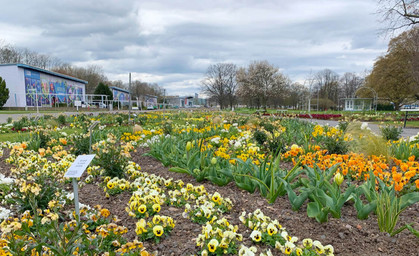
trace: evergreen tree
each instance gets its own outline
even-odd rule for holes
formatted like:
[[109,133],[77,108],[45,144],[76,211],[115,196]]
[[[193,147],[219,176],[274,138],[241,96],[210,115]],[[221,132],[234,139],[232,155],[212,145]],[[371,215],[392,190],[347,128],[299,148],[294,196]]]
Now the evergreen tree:
[[6,88],[6,84],[5,80],[2,79],[2,77],[0,77],[0,108],[2,108],[9,98],[9,90],[10,89]]
[[[99,95],[108,95],[108,100],[113,100],[113,95],[111,89],[108,87],[109,86],[103,83],[101,81],[96,88],[94,92],[94,94]],[[97,100],[99,100],[102,99],[98,96],[94,98]]]

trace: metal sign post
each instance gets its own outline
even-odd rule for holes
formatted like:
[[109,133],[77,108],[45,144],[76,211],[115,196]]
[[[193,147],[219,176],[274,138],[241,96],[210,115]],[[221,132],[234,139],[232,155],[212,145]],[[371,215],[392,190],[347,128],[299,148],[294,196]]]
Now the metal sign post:
[[74,196],[75,208],[76,215],[78,220],[80,219],[79,200],[78,195],[78,187],[77,178],[72,178],[73,192]]
[[73,186],[74,194],[75,209],[77,220],[78,222],[80,219],[79,203],[78,192],[78,187],[77,178],[81,177],[84,172],[88,166],[95,156],[94,154],[92,155],[82,155],[78,156],[71,166],[69,168],[65,174],[64,177],[68,178],[72,178],[72,182]]

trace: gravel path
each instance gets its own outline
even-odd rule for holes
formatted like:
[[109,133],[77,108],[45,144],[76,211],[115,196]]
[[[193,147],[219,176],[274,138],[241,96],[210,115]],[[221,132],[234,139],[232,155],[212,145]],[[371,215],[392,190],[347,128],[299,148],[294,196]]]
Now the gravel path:
[[[338,121],[327,120],[309,119],[301,119],[312,123],[316,123],[320,125],[325,125],[334,126],[338,125]],[[417,135],[419,133],[419,129],[417,128],[403,128],[403,130],[401,136],[405,137],[405,138]],[[377,134],[381,134],[379,127],[379,125],[367,122],[370,129]]]

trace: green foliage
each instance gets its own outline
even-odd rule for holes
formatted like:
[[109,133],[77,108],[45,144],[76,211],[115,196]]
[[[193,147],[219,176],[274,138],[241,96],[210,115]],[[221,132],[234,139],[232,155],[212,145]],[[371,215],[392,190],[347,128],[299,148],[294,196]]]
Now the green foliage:
[[[376,211],[377,203],[377,194],[378,196],[376,189],[376,180],[375,176],[371,171],[370,174],[368,181],[364,183],[355,189],[355,193],[353,198],[355,202],[354,206],[357,212],[357,215],[358,219],[367,219],[369,214],[372,212]],[[365,204],[364,204],[362,198],[364,198],[369,202]]]
[[66,123],[66,116],[61,114],[61,115],[58,116],[57,120],[60,125],[65,125]]
[[396,141],[399,139],[402,132],[402,127],[399,127],[387,125],[383,127],[380,127],[380,130],[384,139],[389,140]]
[[414,235],[418,238],[419,238],[419,231],[414,229],[411,224],[407,224],[405,225],[399,229],[393,232],[392,235],[395,235],[401,232],[406,229],[407,229]]
[[25,116],[24,115],[21,119],[13,122],[13,128],[15,131],[19,131],[23,129],[24,128],[28,127],[30,124],[29,119]]
[[116,118],[116,122],[120,125],[122,125],[123,121],[123,118],[121,116],[117,116]]
[[406,208],[415,203],[419,202],[419,192],[414,192],[406,194],[400,197],[397,196],[395,192],[394,186],[390,187],[385,186],[380,179],[381,189],[381,193],[378,194],[377,199],[377,217],[379,228],[381,232],[386,232],[394,236],[393,231],[398,221],[400,215]]
[[[297,164],[289,171],[284,170],[280,169],[279,164],[281,156],[279,154],[272,163],[268,162],[268,158],[265,158],[264,162],[259,166],[250,161],[243,162],[241,159],[236,159],[239,165],[241,164],[246,166],[242,169],[248,169],[250,174],[233,173],[233,175],[243,176],[248,178],[258,184],[258,188],[261,193],[261,195],[267,198],[269,203],[273,204],[278,196],[282,196],[286,193],[285,184],[294,180],[297,175],[302,171],[298,168],[299,164]],[[249,187],[253,186],[250,182]]]
[[[165,121],[162,125],[163,133],[166,134],[172,134],[173,130],[173,126],[172,122],[168,121],[166,123]],[[199,129],[201,129],[198,126],[196,127]]]
[[259,125],[261,126],[267,131],[271,133],[273,133],[275,129],[275,126],[270,122],[263,122]]
[[[94,94],[101,95],[108,95],[108,100],[113,100],[113,95],[111,90],[108,86],[101,82],[97,85],[97,86],[94,91]],[[101,97],[99,96],[95,96],[95,100],[101,100]]]
[[2,108],[9,98],[9,90],[10,89],[6,88],[6,84],[5,80],[1,77],[0,78],[0,108]]
[[329,154],[344,154],[348,152],[349,148],[349,144],[341,137],[337,138],[333,137],[326,136],[323,141],[324,145],[327,150]]
[[300,191],[298,195],[294,192],[293,188],[290,184],[285,181],[283,181],[285,188],[287,192],[288,198],[292,206],[292,210],[295,211],[299,210],[303,204],[307,199],[310,193],[312,193],[313,188],[303,188],[305,187],[300,188]]
[[72,153],[76,155],[76,156],[86,154],[88,154],[90,149],[90,145],[89,136],[86,134],[82,134],[78,135],[74,135],[72,138],[73,146],[71,149]]
[[347,128],[348,128],[349,122],[345,121],[339,121],[338,124],[339,129],[343,131],[344,132],[346,132]]
[[260,130],[256,130],[253,135],[253,137],[256,141],[258,144],[262,146],[267,140],[267,135],[264,131]]
[[238,164],[234,165],[233,168],[233,178],[235,183],[238,187],[251,193],[254,193],[258,186],[258,182],[253,179],[252,179],[247,175],[251,175],[253,173],[254,167],[251,163],[252,159],[248,158],[245,163],[242,159],[237,159]]
[[377,111],[394,111],[394,105],[390,104],[377,104]]
[[47,132],[41,130],[35,133],[31,133],[31,135],[30,139],[28,143],[28,149],[30,150],[34,150],[36,153],[39,149],[40,148],[45,148],[47,147],[47,143],[50,141],[50,137]]
[[314,217],[318,222],[322,223],[328,221],[328,214],[331,213],[334,218],[341,218],[341,209],[344,203],[348,201],[355,188],[354,184],[345,189],[347,190],[342,191],[343,189],[335,182],[330,182],[339,165],[337,164],[326,170],[322,171],[319,167],[311,168],[306,166],[304,170],[309,179],[302,180],[303,184],[312,191],[308,196],[312,202],[309,203],[307,207],[307,213],[309,217]]
[[207,151],[201,152],[201,146],[203,145],[198,145],[197,147],[190,150],[185,149],[183,152],[187,151],[186,152],[186,162],[180,161],[177,167],[170,168],[169,171],[181,173],[186,173],[194,177],[198,181],[202,181],[206,179],[220,186],[226,185],[233,179],[232,172],[230,166],[227,162],[220,159],[215,158],[211,158],[213,151]]
[[124,172],[125,168],[128,164],[129,158],[129,153],[124,150],[121,145],[116,139],[115,135],[109,133],[107,141],[101,141],[92,146],[92,150],[96,153],[96,157],[94,160],[94,164],[98,165],[104,168],[104,175],[112,177],[119,177],[120,178],[124,176]]
[[392,143],[390,146],[390,151],[392,156],[400,160],[404,160],[407,161],[410,156],[415,156],[415,159],[419,159],[419,144],[415,141],[410,142],[406,140],[401,140],[396,143]]

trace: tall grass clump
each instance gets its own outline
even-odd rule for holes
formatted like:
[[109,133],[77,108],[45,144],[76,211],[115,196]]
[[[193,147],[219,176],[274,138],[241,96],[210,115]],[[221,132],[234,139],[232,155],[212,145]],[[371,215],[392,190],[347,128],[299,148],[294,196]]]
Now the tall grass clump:
[[367,123],[353,122],[348,125],[346,132],[346,134],[349,134],[353,140],[350,147],[350,151],[363,153],[364,155],[369,156],[373,155],[380,156],[380,155],[385,157],[388,159],[390,155],[389,149],[387,145],[387,141],[381,136],[375,134],[369,129]]

